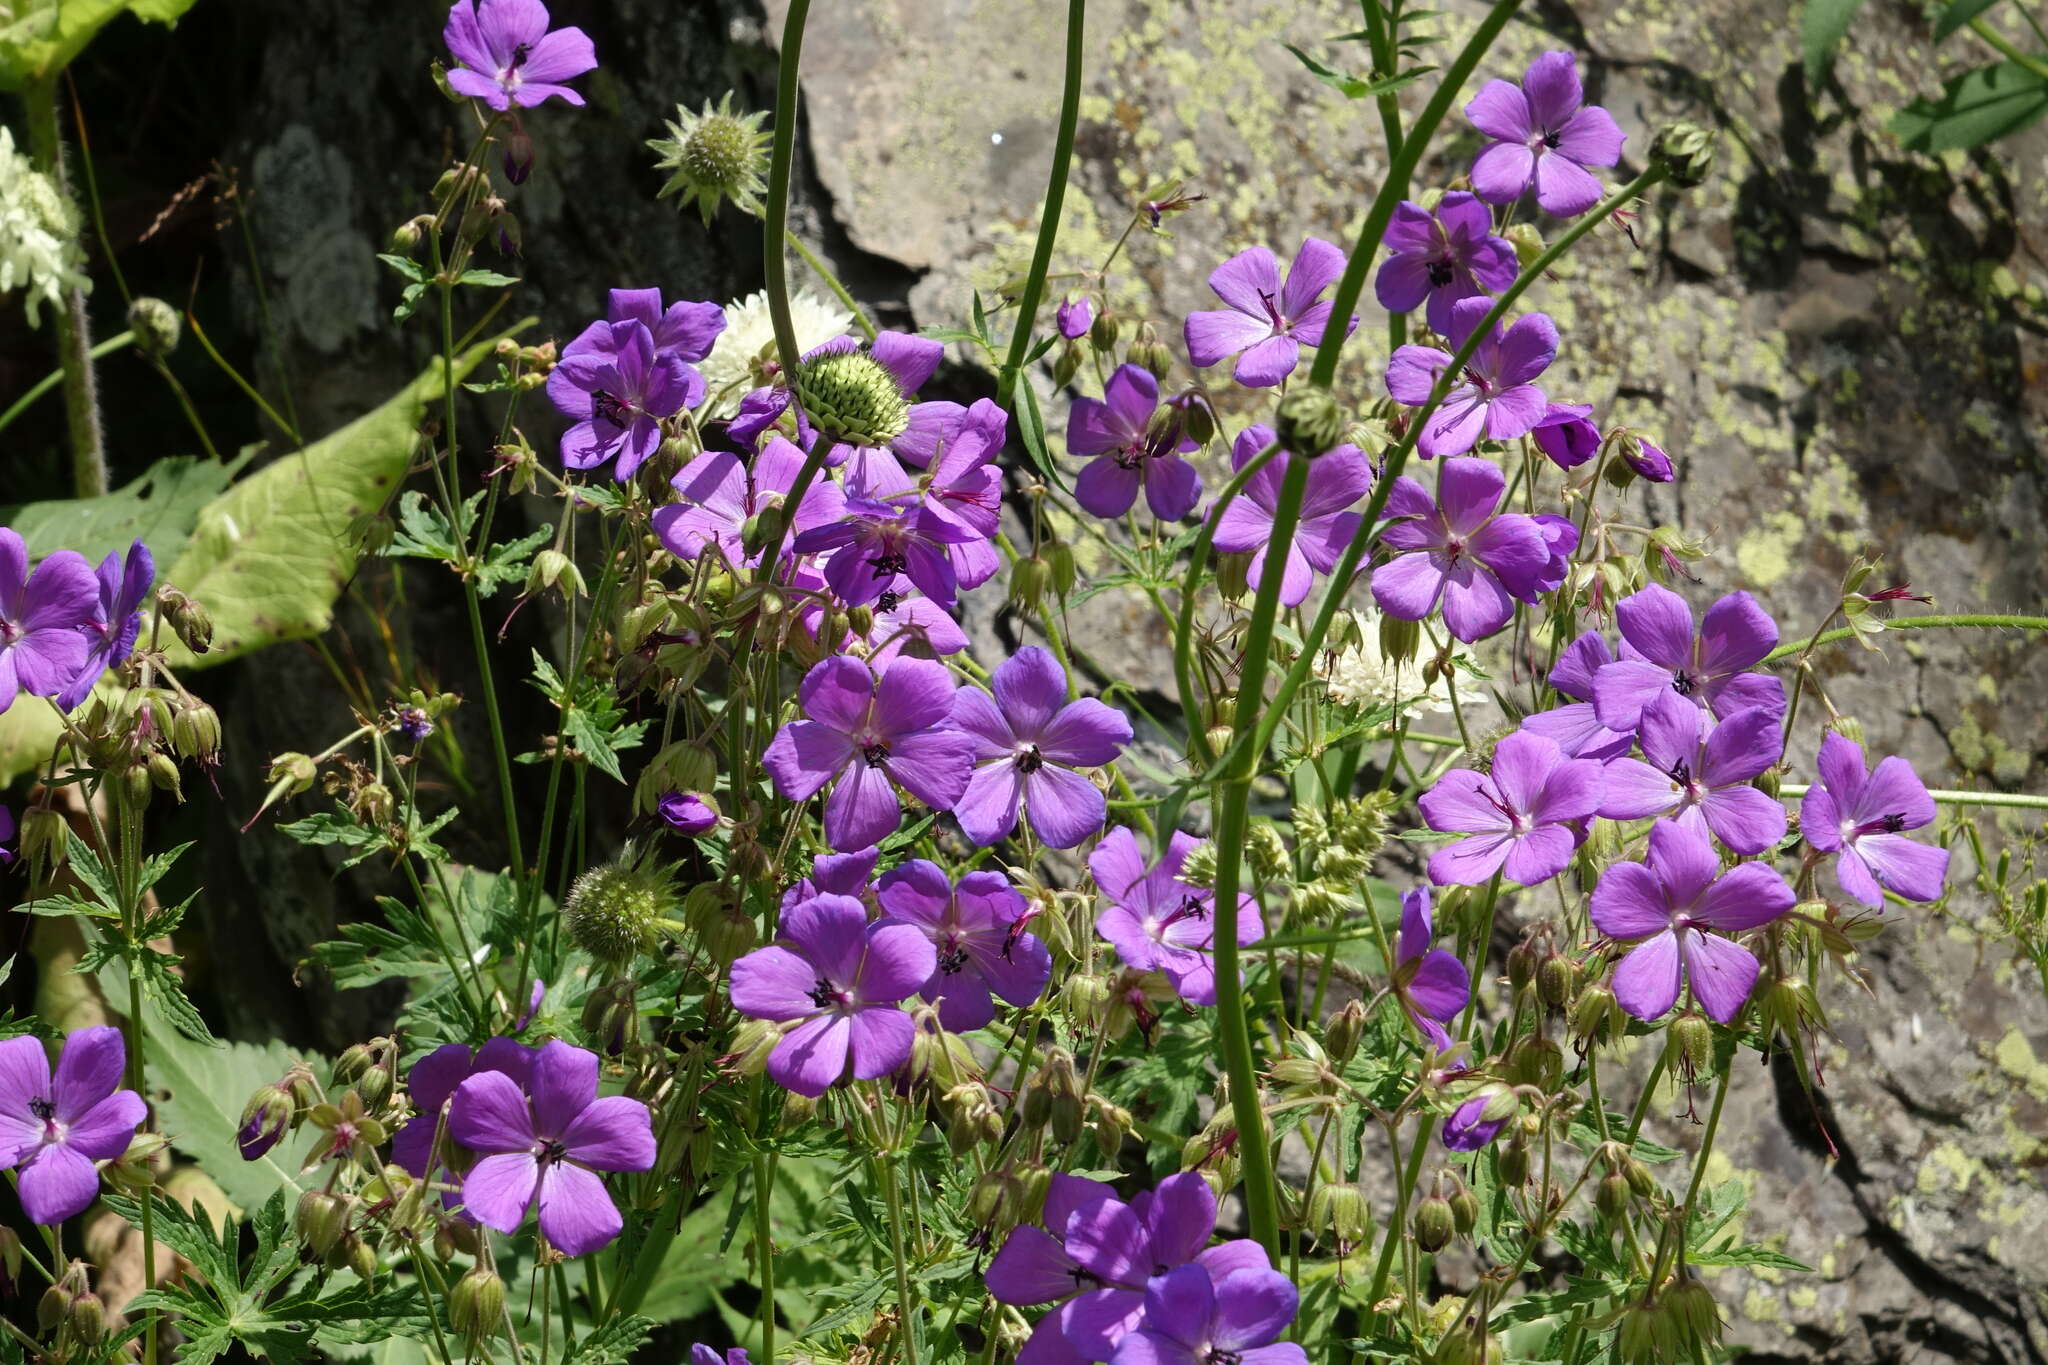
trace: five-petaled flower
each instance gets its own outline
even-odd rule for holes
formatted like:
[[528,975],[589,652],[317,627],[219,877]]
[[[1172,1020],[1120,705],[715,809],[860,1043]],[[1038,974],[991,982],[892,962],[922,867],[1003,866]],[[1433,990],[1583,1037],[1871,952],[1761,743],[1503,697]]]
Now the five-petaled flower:
[[[714,545],[731,566],[750,566],[758,563],[760,547],[749,549],[745,543],[749,523],[764,515],[779,515],[806,458],[800,450],[778,435],[771,438],[749,463],[726,451],[708,451],[692,459],[670,482],[682,499],[653,510],[652,526],[666,548],[680,559],[695,560]],[[845,499],[838,486],[828,479],[813,479],[791,519],[791,530],[797,534],[837,521],[845,514]],[[788,538],[784,538],[783,554],[791,553]]]
[[1588,167],[1611,167],[1618,162],[1625,138],[1608,111],[1596,106],[1583,106],[1583,93],[1574,58],[1569,52],[1557,51],[1540,55],[1527,69],[1520,87],[1501,79],[1491,80],[1465,108],[1467,117],[1480,132],[1496,140],[1481,151],[1471,170],[1472,185],[1481,197],[1495,204],[1511,203],[1533,188],[1540,208],[1556,217],[1579,214],[1599,203],[1604,187]]
[[776,1043],[766,1063],[769,1077],[794,1093],[816,1098],[850,1074],[867,1081],[894,1073],[910,1058],[915,1024],[899,1002],[922,989],[938,968],[938,950],[919,927],[898,921],[869,924],[865,905],[849,896],[823,892],[790,908],[781,915],[779,941],[742,956],[730,968],[733,1007],[750,1016],[790,1025]]
[[[1191,1005],[1210,1005],[1216,1003],[1214,892],[1183,881],[1180,875],[1189,855],[1205,841],[1174,830],[1166,854],[1148,867],[1131,830],[1122,826],[1110,832],[1089,855],[1089,868],[1101,893],[1110,904],[1097,917],[1096,930],[1116,948],[1120,959],[1135,971],[1162,971],[1180,996]],[[1259,906],[1248,893],[1239,892],[1236,942],[1241,946],[1256,942],[1264,935]]]
[[1905,758],[1888,755],[1866,774],[1863,748],[1839,733],[1831,730],[1823,738],[1818,757],[1820,781],[1809,789],[1801,804],[1801,834],[1817,850],[1836,853],[1835,878],[1844,893],[1869,906],[1881,908],[1886,888],[1908,901],[1931,902],[1943,896],[1949,851],[1905,838],[1903,832],[1927,825],[1936,817],[1933,800]]
[[126,1062],[125,1046],[119,1028],[99,1026],[75,1030],[66,1040],[53,1076],[44,1044],[34,1037],[19,1036],[0,1041],[0,1169],[18,1169],[18,1195],[31,1222],[51,1227],[84,1211],[96,1196],[99,1181],[94,1162],[121,1157],[148,1110],[136,1091],[119,1088]]
[[[1549,412],[1547,398],[1534,383],[1555,359],[1559,343],[1557,330],[1548,315],[1533,312],[1503,329],[1490,329],[1471,353],[1458,380],[1425,423],[1414,448],[1425,458],[1464,454],[1482,439],[1509,440],[1535,430]],[[1403,405],[1423,408],[1442,375],[1493,306],[1489,299],[1474,296],[1453,304],[1445,334],[1451,351],[1418,345],[1403,345],[1391,356],[1385,380],[1388,394]]]
[[442,38],[459,65],[447,70],[448,85],[460,94],[484,100],[491,109],[503,111],[514,105],[529,108],[555,96],[580,107],[584,97],[563,83],[597,67],[593,44],[580,28],[570,27],[549,31],[549,12],[539,0],[458,0],[450,9]]
[[1623,642],[1622,658],[1599,669],[1594,678],[1593,699],[1596,716],[1604,726],[1617,731],[1636,729],[1646,705],[1661,693],[1674,692],[1724,719],[1741,710],[1759,706],[1780,717],[1786,710],[1782,681],[1771,675],[1746,671],[1769,655],[1779,639],[1776,623],[1746,591],[1727,594],[1708,607],[1696,636],[1691,611],[1682,596],[1654,582],[1616,605],[1615,614]]
[[1094,457],[1076,479],[1075,499],[1083,509],[1102,519],[1119,517],[1130,510],[1142,488],[1152,514],[1163,521],[1177,521],[1189,515],[1201,497],[1202,485],[1198,472],[1183,456],[1198,448],[1169,411],[1161,411],[1156,378],[1140,366],[1124,363],[1106,381],[1103,400],[1078,397],[1070,407],[1067,440],[1069,454]]
[[1760,966],[1749,950],[1724,935],[1758,928],[1782,916],[1796,901],[1792,890],[1775,870],[1760,862],[1741,862],[1721,876],[1719,858],[1704,831],[1661,819],[1651,829],[1645,863],[1623,862],[1609,866],[1594,889],[1589,908],[1595,928],[1611,939],[1637,942],[1615,968],[1612,985],[1617,1000],[1632,1016],[1647,1021],[1659,1018],[1674,1005],[1685,983],[1709,1017],[1726,1024],[1748,999]]
[[1510,882],[1533,886],[1564,870],[1586,835],[1585,825],[1598,809],[1602,788],[1600,763],[1582,759],[1568,759],[1553,741],[1519,730],[1498,742],[1487,775],[1471,769],[1452,769],[1419,799],[1425,822],[1432,830],[1473,835],[1442,847],[1428,860],[1428,878],[1438,885],[1482,885],[1498,871]]
[[1548,586],[1553,587],[1553,545],[1536,518],[1520,513],[1496,513],[1506,486],[1503,474],[1490,461],[1471,457],[1446,460],[1439,475],[1440,504],[1414,478],[1399,477],[1385,507],[1391,521],[1380,537],[1396,554],[1371,572],[1372,595],[1382,611],[1402,620],[1423,621],[1441,604],[1445,625],[1454,637],[1468,644],[1499,631],[1513,615],[1515,601],[1534,602]]
[[109,668],[125,662],[132,650],[142,625],[140,609],[154,581],[155,569],[152,554],[142,540],[135,540],[124,558],[110,552],[98,567],[99,610],[80,627],[88,643],[88,653],[77,675],[57,697],[58,706],[67,711],[76,708],[91,692],[98,679]]
[[561,438],[560,451],[565,467],[591,469],[616,459],[615,477],[624,482],[661,446],[660,421],[684,407],[695,375],[675,351],[657,351],[653,335],[643,322],[630,320],[597,325],[609,330],[610,344],[564,356],[547,377],[546,391],[559,411],[575,420]]
[[[1320,346],[1332,312],[1332,303],[1319,297],[1342,273],[1346,259],[1340,247],[1311,236],[1304,239],[1283,285],[1274,252],[1263,246],[1251,246],[1217,267],[1208,278],[1210,287],[1228,308],[1192,312],[1185,320],[1185,338],[1190,361],[1197,368],[1209,367],[1235,354],[1238,358],[1232,377],[1247,388],[1279,385],[1297,366],[1301,345]],[[1357,327],[1356,314],[1344,320],[1345,336]]]
[[907,923],[932,941],[937,963],[919,993],[937,1005],[940,1025],[952,1032],[965,1032],[984,1027],[995,1017],[994,997],[1021,1008],[1037,1000],[1051,976],[1052,960],[1047,945],[1023,928],[1031,916],[1025,900],[1000,871],[968,872],[953,885],[939,866],[926,860],[913,858],[881,877],[875,892],[884,916],[881,923]]
[[974,763],[974,741],[947,726],[957,689],[944,665],[934,661],[899,656],[878,679],[863,660],[840,655],[815,664],[799,686],[799,701],[807,718],[783,725],[763,755],[762,763],[785,800],[804,801],[838,779],[825,805],[823,821],[827,843],[836,850],[854,850],[879,841],[897,828],[902,814],[892,783],[935,809],[951,809],[966,788]]
[[[1316,575],[1330,573],[1359,529],[1362,516],[1349,510],[1370,488],[1374,477],[1365,455],[1355,446],[1344,443],[1311,461],[1295,534],[1283,565],[1279,602],[1290,607],[1305,601]],[[1219,551],[1252,554],[1246,578],[1255,589],[1262,582],[1286,465],[1301,456],[1284,453],[1268,461],[1249,481],[1216,521],[1211,543]],[[1233,444],[1232,467],[1240,470],[1277,438],[1272,428],[1255,424],[1244,429]]]
[[1591,701],[1597,669],[1614,661],[1611,650],[1597,631],[1586,631],[1562,651],[1547,680],[1553,690],[1572,701],[1525,717],[1520,728],[1555,741],[1567,756],[1604,761],[1627,754],[1633,746],[1633,734],[1608,729],[1600,723]]
[[1433,908],[1428,887],[1416,887],[1404,894],[1392,986],[1406,1013],[1437,1054],[1449,1049],[1452,1041],[1445,1026],[1454,1020],[1470,999],[1470,975],[1460,958],[1447,951],[1433,948]]
[[1626,820],[1666,814],[1688,828],[1709,831],[1734,853],[1756,856],[1774,845],[1785,835],[1786,815],[1778,800],[1749,784],[1775,763],[1783,752],[1778,718],[1762,707],[1739,711],[1717,725],[1705,712],[1673,693],[1663,693],[1644,708],[1637,736],[1643,758],[1615,757],[1604,769],[1601,817]]
[[1509,287],[1518,275],[1518,262],[1512,245],[1492,232],[1492,215],[1485,205],[1469,192],[1455,191],[1444,195],[1433,212],[1406,200],[1396,207],[1383,240],[1391,253],[1374,281],[1378,302],[1391,312],[1408,312],[1426,302],[1428,326],[1442,335],[1450,331],[1453,305],[1462,300]]
[[0,713],[10,707],[20,692],[53,698],[70,686],[85,666],[93,645],[87,633],[100,620],[101,584],[86,560],[73,550],[57,550],[47,556],[30,572],[26,543],[12,528],[0,528]]
[[1307,1355],[1302,1344],[1277,1340],[1294,1318],[1300,1300],[1297,1289],[1285,1275],[1272,1269],[1244,1268],[1215,1279],[1206,1268],[1188,1264],[1151,1279],[1146,1287],[1143,1325],[1119,1338],[1110,1365],[1306,1365]]
[[1036,834],[1052,848],[1072,848],[1103,827],[1107,808],[1102,790],[1075,769],[1111,764],[1134,734],[1124,713],[1092,697],[1069,701],[1065,670],[1047,650],[1027,645],[997,669],[991,678],[992,695],[973,688],[960,689],[951,721],[975,745],[975,770],[953,811],[964,833],[979,846],[990,846],[1013,832],[1021,809]]

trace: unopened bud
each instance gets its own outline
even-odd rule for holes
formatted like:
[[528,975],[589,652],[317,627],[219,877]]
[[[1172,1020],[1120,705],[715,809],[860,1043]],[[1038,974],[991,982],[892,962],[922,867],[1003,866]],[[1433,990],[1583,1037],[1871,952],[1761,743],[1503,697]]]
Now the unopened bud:
[[504,1313],[505,1291],[503,1282],[494,1271],[480,1265],[473,1268],[450,1289],[448,1295],[449,1320],[452,1327],[472,1341],[480,1341],[494,1334],[500,1325]]
[[320,1190],[310,1190],[301,1195],[296,1208],[294,1224],[295,1234],[304,1245],[311,1259],[321,1259],[334,1249],[347,1229],[350,1211],[348,1202],[344,1197]]
[[1307,459],[1318,457],[1341,442],[1345,419],[1334,395],[1326,388],[1311,383],[1291,391],[1280,400],[1276,411],[1275,430],[1282,449]]
[[1716,150],[1716,133],[1703,126],[1687,120],[1666,125],[1653,139],[1649,154],[1651,166],[1662,170],[1668,182],[1681,188],[1692,188],[1702,184],[1710,174]]
[[1081,348],[1070,339],[1062,347],[1054,361],[1053,370],[1053,379],[1056,387],[1063,388],[1070,384],[1079,370],[1083,359]]
[[1324,1182],[1317,1185],[1310,1198],[1307,1211],[1308,1224],[1313,1231],[1333,1233],[1340,1245],[1348,1247],[1364,1243],[1371,1233],[1372,1221],[1366,1199],[1356,1186],[1347,1182]]
[[1711,1071],[1714,1052],[1714,1038],[1712,1026],[1704,1016],[1690,1012],[1673,1019],[1669,1027],[1668,1042],[1670,1054],[1680,1074],[1688,1080]]
[[1577,981],[1577,969],[1572,960],[1561,953],[1553,952],[1541,960],[1537,968],[1536,983],[1539,997],[1546,1004],[1554,1008],[1562,1007],[1572,997]]
[[1051,586],[1052,572],[1050,562],[1035,554],[1027,558],[1019,558],[1012,567],[1009,585],[1009,597],[1014,604],[1034,612],[1045,599],[1047,589]]
[[1510,225],[1505,234],[1516,254],[1518,267],[1525,270],[1538,259],[1546,248],[1540,231],[1533,222],[1523,221]]
[[1461,1183],[1458,1189],[1448,1200],[1454,1219],[1454,1224],[1459,1235],[1470,1236],[1476,1226],[1480,1210],[1480,1204],[1477,1196],[1472,1190]]
[[1433,1194],[1419,1201],[1414,1213],[1411,1226],[1417,1244],[1423,1251],[1433,1253],[1441,1249],[1450,1242],[1455,1234],[1455,1217],[1447,1199]]
[[1627,1178],[1617,1173],[1605,1176],[1598,1183],[1595,1200],[1596,1206],[1601,1215],[1611,1223],[1618,1223],[1626,1214],[1632,1199],[1632,1190]]
[[82,1345],[97,1345],[106,1336],[106,1311],[104,1303],[97,1294],[88,1291],[73,1297],[66,1311],[63,1325],[71,1338]]
[[1619,1039],[1625,1026],[1625,1020],[1617,998],[1611,988],[1597,981],[1580,992],[1571,1009],[1571,1028],[1584,1047],[1592,1047]]
[[134,334],[136,347],[151,357],[162,358],[175,351],[181,336],[181,319],[175,307],[162,299],[139,295],[131,302],[128,312],[129,327]]
[[36,805],[28,808],[23,815],[20,828],[20,848],[35,875],[44,876],[65,864],[68,858],[70,830],[65,818],[51,807]]
[[205,654],[211,648],[213,625],[209,614],[203,606],[168,584],[158,589],[158,601],[164,617],[180,640],[193,654]]
[[1096,316],[1089,328],[1088,335],[1091,348],[1106,355],[1113,351],[1121,335],[1120,322],[1113,313],[1104,310]]
[[301,794],[310,788],[318,775],[317,766],[312,758],[304,753],[288,752],[273,759],[268,772],[268,779],[273,788],[272,800]]
[[1366,1022],[1366,1013],[1362,1002],[1354,998],[1332,1016],[1325,1026],[1323,1043],[1326,1054],[1339,1065],[1349,1061],[1356,1053],[1361,1041]]
[[1519,1187],[1527,1183],[1530,1172],[1531,1154],[1526,1140],[1519,1134],[1498,1151],[1499,1176],[1503,1184],[1512,1187]]

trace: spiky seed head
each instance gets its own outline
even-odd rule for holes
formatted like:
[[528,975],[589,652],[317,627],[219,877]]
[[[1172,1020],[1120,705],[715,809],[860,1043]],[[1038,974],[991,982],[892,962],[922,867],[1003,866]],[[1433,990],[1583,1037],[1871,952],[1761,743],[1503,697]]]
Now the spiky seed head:
[[679,104],[676,119],[667,122],[670,137],[651,140],[647,145],[661,155],[656,168],[672,173],[659,194],[677,196],[681,205],[695,201],[707,225],[720,203],[728,200],[744,212],[759,215],[765,183],[770,135],[762,129],[766,113],[741,114],[732,109],[732,92],[727,92],[716,107],[707,102],[702,112],[694,114]]
[[676,894],[670,867],[629,846],[616,859],[586,871],[573,885],[562,912],[571,940],[601,963],[620,967],[659,948],[664,922],[676,907]]
[[814,428],[829,438],[857,447],[885,447],[908,428],[909,406],[890,370],[863,351],[842,351],[816,356],[800,365],[793,377],[794,393]]

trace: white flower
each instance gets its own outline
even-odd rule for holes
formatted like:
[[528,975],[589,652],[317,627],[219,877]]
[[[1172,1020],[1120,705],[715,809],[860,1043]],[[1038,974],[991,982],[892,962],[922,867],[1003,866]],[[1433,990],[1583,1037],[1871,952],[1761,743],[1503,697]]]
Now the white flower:
[[1405,706],[1413,714],[1447,714],[1453,710],[1448,687],[1440,676],[1434,683],[1425,683],[1419,659],[1403,664],[1389,660],[1380,648],[1378,612],[1366,611],[1357,616],[1357,642],[1331,658],[1326,651],[1320,656],[1317,671],[1324,681],[1331,699],[1342,705],[1366,709],[1378,706]]
[[[726,326],[700,366],[710,397],[709,417],[723,416],[735,410],[741,397],[760,383],[755,365],[765,349],[773,348],[774,332],[766,292],[758,292],[725,308]],[[846,332],[853,322],[849,314],[801,289],[790,300],[792,322],[800,352],[806,352]]]
[[25,307],[30,325],[38,325],[40,305],[45,301],[61,306],[64,292],[72,287],[88,291],[91,283],[83,273],[84,256],[78,241],[80,222],[77,208],[48,177],[35,169],[29,158],[17,152],[10,129],[0,126],[0,295],[19,289],[26,290]]

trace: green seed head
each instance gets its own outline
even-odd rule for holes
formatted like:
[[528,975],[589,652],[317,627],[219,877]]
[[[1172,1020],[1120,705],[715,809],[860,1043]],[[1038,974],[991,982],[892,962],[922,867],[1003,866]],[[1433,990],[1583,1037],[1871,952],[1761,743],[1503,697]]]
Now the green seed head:
[[562,912],[571,939],[600,963],[622,967],[641,955],[654,953],[660,944],[663,922],[676,908],[676,896],[670,869],[629,847],[611,862],[586,871],[574,884]]
[[728,200],[745,212],[758,215],[768,161],[767,148],[770,137],[762,129],[765,113],[739,114],[732,109],[732,95],[729,91],[715,108],[708,101],[700,115],[678,106],[676,119],[667,122],[670,137],[652,140],[647,145],[661,155],[656,168],[672,173],[660,192],[661,196],[676,195],[681,203],[696,202],[707,224],[720,203]]
[[884,447],[907,429],[910,409],[891,372],[865,352],[845,351],[818,356],[800,365],[792,379],[795,394],[812,424],[821,434],[856,447]]

